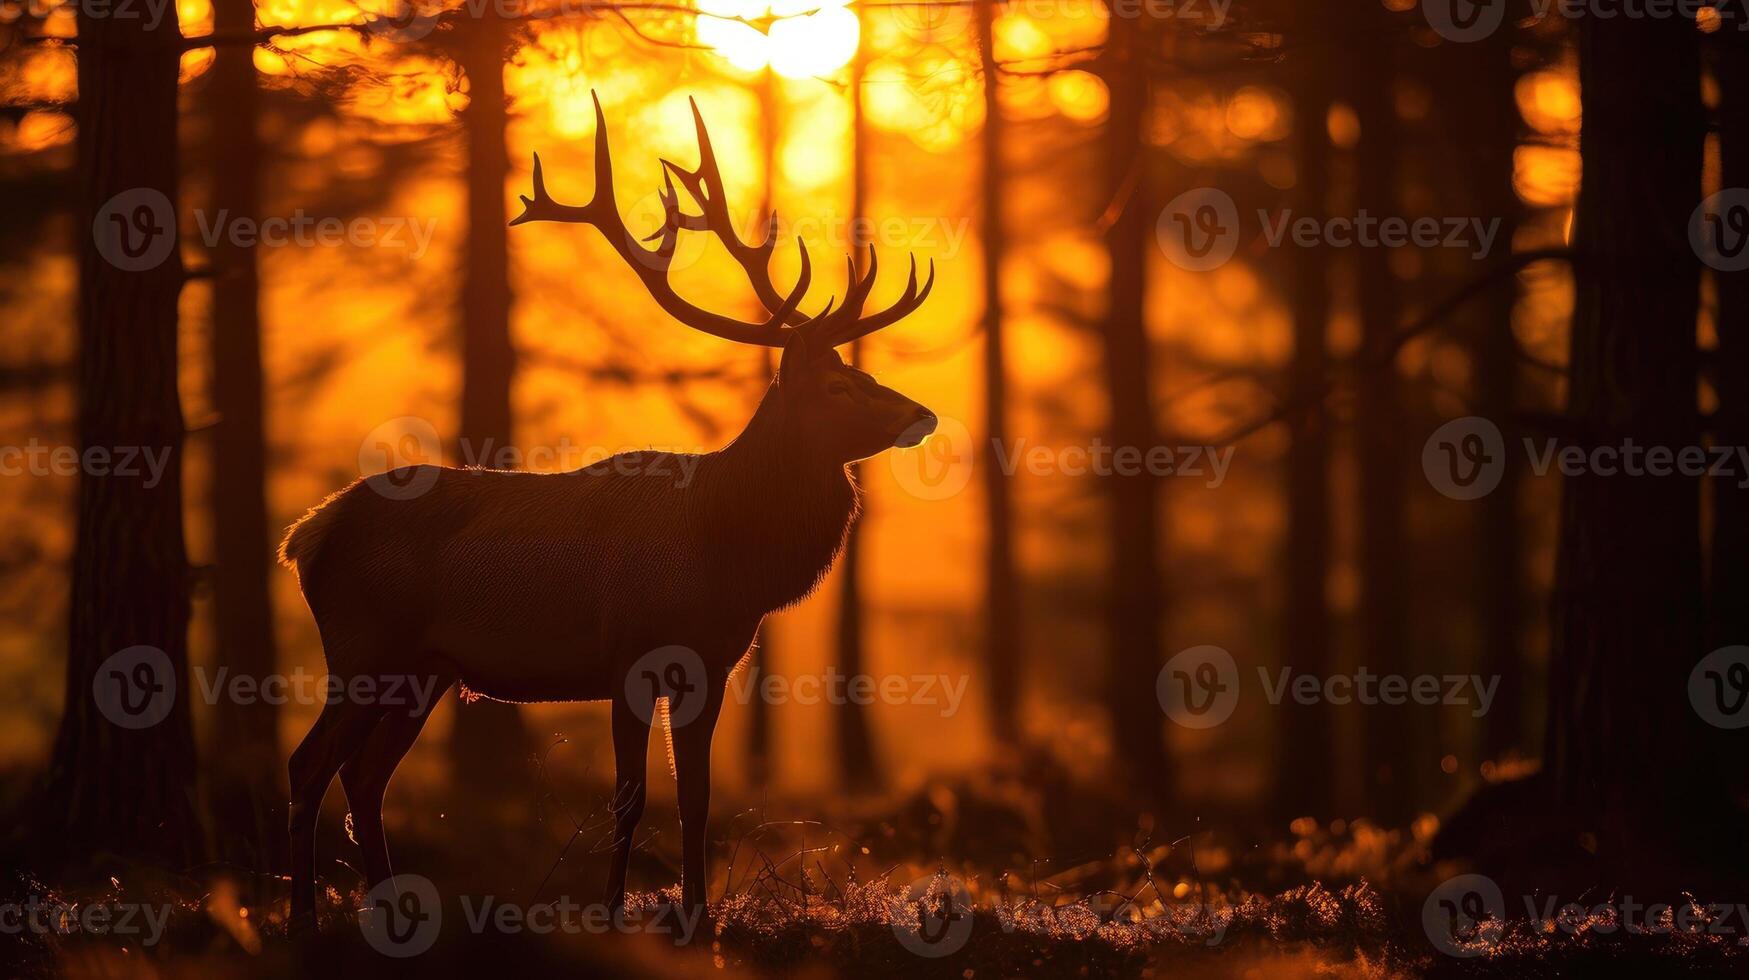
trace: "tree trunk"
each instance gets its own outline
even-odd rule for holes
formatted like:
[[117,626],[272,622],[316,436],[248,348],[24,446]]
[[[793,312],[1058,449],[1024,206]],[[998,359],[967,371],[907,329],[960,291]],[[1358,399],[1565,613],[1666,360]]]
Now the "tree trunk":
[[[1106,78],[1111,97],[1106,136],[1107,187],[1115,206],[1115,217],[1106,233],[1110,272],[1104,340],[1104,379],[1109,399],[1108,439],[1113,446],[1146,449],[1158,442],[1150,393],[1152,360],[1144,307],[1146,254],[1153,218],[1143,134],[1149,103],[1145,19],[1109,17]],[[1108,588],[1106,701],[1111,718],[1114,757],[1147,802],[1165,803],[1174,788],[1163,736],[1163,714],[1155,692],[1155,678],[1162,666],[1160,626],[1165,585],[1158,553],[1160,521],[1157,481],[1144,470],[1136,475],[1104,477],[1110,492],[1110,570]]]
[[179,25],[173,8],[153,31],[142,18],[78,16],[78,204],[74,225],[80,263],[78,432],[82,451],[150,450],[164,461],[161,477],[98,474],[93,464],[79,480],[71,588],[66,700],[50,766],[52,837],[71,856],[113,853],[186,867],[201,851],[187,664],[188,574],[183,536],[181,458],[184,430],[178,391],[177,301],[184,274],[176,247]]
[[[1378,676],[1407,674],[1408,561],[1405,486],[1409,468],[1403,442],[1401,381],[1395,364],[1367,372],[1358,383],[1356,438],[1360,538],[1358,567],[1361,593],[1360,664]],[[1352,97],[1362,128],[1356,164],[1356,208],[1372,216],[1397,215],[1398,139],[1393,96],[1394,70],[1391,45],[1371,42],[1356,52]],[[1414,805],[1410,713],[1406,706],[1368,705],[1362,718],[1366,757],[1364,776],[1371,815],[1389,823],[1409,819]],[[1363,355],[1369,361],[1394,343],[1400,312],[1398,290],[1386,248],[1355,249]],[[1386,13],[1380,8],[1371,16],[1380,20]]]
[[[1585,18],[1579,27],[1582,179],[1572,232],[1577,257],[1568,414],[1581,446],[1697,446],[1701,427],[1696,411],[1698,264],[1687,234],[1689,215],[1699,200],[1704,121],[1699,92],[1698,33],[1682,19],[1634,22]],[[1546,767],[1565,804],[1597,826],[1599,856],[1625,856],[1634,846],[1634,815],[1679,815],[1694,783],[1687,761],[1697,738],[1685,685],[1700,652],[1701,586],[1697,480],[1679,476],[1641,477],[1590,475],[1565,479],[1553,610]]]
[[[1713,481],[1715,516],[1713,542],[1710,646],[1749,644],[1749,580],[1749,492],[1737,486],[1740,476]],[[1713,271],[1718,300],[1717,411],[1714,433],[1716,445],[1749,446],[1749,271]],[[1740,30],[1723,30],[1714,36],[1716,74],[1720,88],[1719,135],[1723,188],[1749,188],[1749,40]]]
[[[1327,677],[1332,670],[1330,619],[1326,597],[1331,530],[1328,422],[1324,411],[1302,413],[1295,418],[1286,460],[1286,594],[1282,638],[1283,660],[1297,672]],[[1276,816],[1284,822],[1307,814],[1323,820],[1336,815],[1331,774],[1336,755],[1330,711],[1321,701],[1303,705],[1288,699],[1281,704],[1280,750],[1281,771],[1276,780]],[[1327,248],[1298,248],[1292,250],[1292,309],[1294,324],[1294,352],[1289,371],[1289,400],[1295,403],[1320,397],[1329,369],[1327,350],[1331,265]],[[1298,74],[1298,97],[1295,109],[1296,192],[1293,212],[1322,221],[1328,207],[1329,149],[1326,120],[1330,99],[1327,83],[1328,63],[1312,49]]]
[[[1523,713],[1526,664],[1520,640],[1525,582],[1518,508],[1520,470],[1510,455],[1497,487],[1477,503],[1479,556],[1475,589],[1480,621],[1481,671],[1486,677],[1499,679],[1499,687],[1484,726],[1482,748],[1485,758],[1494,759],[1526,749]],[[1514,153],[1520,135],[1516,91],[1518,74],[1510,59],[1515,32],[1502,30],[1481,42],[1465,46],[1464,81],[1475,81],[1477,89],[1461,99],[1469,144],[1476,148],[1469,165],[1481,181],[1476,191],[1477,215],[1500,219],[1492,262],[1509,259],[1520,207],[1514,184]],[[1520,446],[1522,437],[1513,423],[1517,408],[1518,353],[1511,319],[1519,295],[1515,276],[1491,289],[1482,301],[1475,350],[1477,412],[1500,427],[1506,447]]]
[[[837,645],[841,672],[852,678],[865,673],[861,552],[861,519],[849,526],[841,562]],[[847,788],[871,789],[880,785],[881,777],[874,753],[865,705],[848,700],[835,711],[840,773]],[[851,65],[850,97],[852,102],[851,227],[858,230],[867,208],[867,165],[868,135],[862,101],[863,55],[860,48]],[[866,272],[866,250],[853,248],[853,263],[858,276]],[[861,340],[850,346],[850,363],[860,363]],[[860,466],[851,464],[852,480],[858,478]],[[863,506],[865,515],[869,505],[865,495]]]
[[[212,500],[217,574],[214,581],[216,665],[238,676],[266,678],[277,670],[268,574],[273,545],[265,496],[266,467],[263,416],[263,380],[256,253],[221,236],[208,256],[214,270],[210,344],[213,405],[220,421],[214,429]],[[262,872],[280,867],[285,851],[282,769],[277,738],[277,709],[269,703],[241,704],[222,698],[213,707],[208,792],[218,857]],[[259,219],[260,148],[257,136],[258,85],[250,45],[220,45],[207,84],[210,117],[214,213],[227,212],[235,219]],[[251,31],[255,24],[254,0],[217,0],[214,30],[237,35]]]
[[999,94],[999,72],[994,53],[994,0],[978,0],[976,11],[982,67],[985,120],[980,142],[983,175],[982,196],[984,375],[985,454],[982,462],[986,503],[985,580],[985,660],[989,674],[992,736],[998,746],[1014,746],[1021,736],[1018,711],[1022,655],[1013,549],[1011,489],[1008,475],[1000,466],[996,447],[1007,445],[1003,304],[1001,292],[1001,267],[1006,247],[1003,200],[1006,185],[1002,158],[1003,124]]
[[[511,383],[515,368],[509,321],[512,300],[509,282],[505,203],[508,156],[505,140],[506,110],[503,70],[507,32],[505,22],[488,9],[487,15],[468,21],[461,39],[460,61],[469,82],[469,102],[463,116],[467,147],[466,200],[469,233],[461,294],[463,376],[460,432],[462,444],[480,465],[493,465],[493,456],[513,446]],[[459,784],[486,786],[501,784],[508,763],[517,764],[536,749],[515,705],[482,699],[458,707],[449,750],[453,776]]]
[[[1741,486],[1742,473],[1712,481],[1713,511],[1708,649],[1749,644],[1749,531],[1749,490]],[[1712,441],[1718,446],[1749,446],[1749,270],[1715,271],[1718,345],[1714,378],[1718,401]],[[1721,187],[1738,189],[1737,207],[1749,206],[1743,188],[1749,188],[1749,37],[1733,25],[1712,35],[1720,94],[1719,141],[1722,168]],[[1727,758],[1742,759],[1749,728],[1733,731]],[[1741,792],[1749,778],[1749,767],[1738,765],[1730,780]]]

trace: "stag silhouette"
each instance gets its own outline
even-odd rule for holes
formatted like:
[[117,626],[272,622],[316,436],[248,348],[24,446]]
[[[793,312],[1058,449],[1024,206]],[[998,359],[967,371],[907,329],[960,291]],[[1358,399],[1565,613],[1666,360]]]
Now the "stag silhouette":
[[[599,230],[665,312],[690,327],[736,342],[782,348],[778,373],[744,430],[726,447],[708,454],[627,453],[582,470],[553,474],[422,466],[398,474],[420,493],[377,494],[364,479],[328,497],[293,524],[280,548],[280,561],[293,568],[319,628],[329,670],[349,692],[415,684],[507,701],[610,700],[616,769],[614,846],[604,899],[614,908],[622,904],[633,835],[644,810],[647,748],[656,697],[667,698],[683,835],[682,902],[689,911],[706,903],[710,745],[729,674],[748,652],[763,617],[807,597],[831,567],[857,514],[859,494],[846,465],[895,446],[915,446],[936,427],[935,415],[842,361],[833,349],[901,319],[921,306],[934,284],[934,266],[920,289],[914,257],[904,294],[884,311],[862,315],[877,269],[871,247],[864,275],[851,271],[845,303],[810,317],[797,310],[811,280],[807,248],[798,240],[801,271],[786,295],[769,278],[776,219],[760,245],[743,242],[732,227],[722,179],[702,116],[693,104],[700,159],[695,171],[664,161],[664,223],[652,252],[628,231],[615,204],[605,118],[596,100],[595,195],[585,207],[559,205],[548,196],[537,155],[531,194],[513,225],[540,220],[592,224]],[[429,712],[359,696],[330,701],[289,761],[293,920],[307,923],[314,915],[315,825],[320,804],[337,771],[347,797],[368,880],[374,887],[392,875],[380,809],[391,774],[415,741]],[[750,324],[702,309],[676,295],[667,277],[681,231],[712,232],[744,270],[770,318]],[[681,211],[676,178],[699,208],[698,215]]]

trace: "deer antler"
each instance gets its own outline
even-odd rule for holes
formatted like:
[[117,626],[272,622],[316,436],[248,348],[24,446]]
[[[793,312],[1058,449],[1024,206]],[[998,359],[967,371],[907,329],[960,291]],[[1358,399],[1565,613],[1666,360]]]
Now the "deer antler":
[[[614,202],[611,165],[604,115],[598,98],[592,93],[596,118],[596,191],[590,203],[581,207],[557,204],[547,195],[538,153],[533,168],[533,197],[520,197],[526,210],[509,224],[538,220],[591,224],[600,230],[665,311],[687,325],[719,337],[745,343],[782,347],[796,330],[803,330],[821,350],[848,343],[893,323],[919,308],[934,286],[934,267],[931,259],[927,279],[919,290],[914,254],[905,291],[893,305],[866,318],[860,315],[878,269],[872,244],[865,274],[859,277],[851,260],[845,303],[835,309],[831,300],[820,314],[811,318],[797,309],[812,277],[807,247],[797,238],[802,263],[796,284],[787,296],[780,293],[770,278],[770,260],[776,244],[777,213],[769,215],[767,235],[759,245],[746,243],[735,230],[720,169],[697,101],[690,99],[699,145],[699,167],[689,170],[664,159],[664,188],[659,196],[664,209],[664,226],[642,240],[657,242],[654,253],[642,247],[626,228]],[[676,295],[667,276],[680,230],[713,232],[746,274],[758,298],[772,316],[762,323],[749,323],[701,309]],[[675,177],[699,206],[701,214],[687,214],[680,210]]]
[[[665,204],[671,200],[674,206],[668,213],[668,222],[686,230],[714,232],[731,256],[745,271],[759,299],[769,313],[778,310],[785,301],[770,280],[769,263],[776,241],[778,224],[775,210],[768,216],[766,237],[756,246],[742,241],[736,231],[729,211],[725,187],[704,120],[695,99],[689,99],[695,122],[699,152],[699,166],[690,171],[666,159],[661,161],[666,173],[678,179],[701,209],[700,215],[687,215],[679,210],[677,198],[664,198]],[[794,310],[786,322],[798,325],[810,318]]]
[[[556,203],[546,192],[541,161],[535,154],[532,178],[532,196],[520,196],[525,210],[510,225],[541,220],[594,225],[637,275],[649,293],[666,312],[688,326],[730,341],[783,348],[793,330],[784,324],[797,318],[797,307],[811,280],[811,267],[807,249],[798,238],[801,266],[796,283],[787,296],[780,299],[766,272],[752,277],[772,316],[762,323],[749,323],[700,308],[679,296],[667,278],[682,222],[673,181],[668,179],[661,194],[665,215],[664,227],[645,240],[657,240],[654,252],[642,247],[625,225],[614,199],[611,158],[604,114],[598,97],[592,94],[596,119],[595,150],[596,188],[588,205],[575,206]],[[774,241],[769,237],[759,248],[768,259]]]
[[[667,171],[678,179],[702,210],[694,216],[671,210],[668,223],[689,230],[714,232],[732,257],[743,267],[766,309],[775,313],[783,301],[769,280],[768,263],[776,240],[777,218],[774,210],[769,217],[765,240],[757,246],[742,241],[733,228],[724,184],[705,122],[694,98],[689,100],[694,118],[699,150],[699,166],[691,171],[663,159]],[[863,320],[861,310],[873,284],[877,264],[872,243],[866,273],[858,278],[852,261],[847,281],[851,284],[845,302],[834,314],[831,301],[820,315],[810,318],[798,312],[785,321],[802,326],[823,349],[848,343],[893,323],[919,308],[933,287],[934,267],[931,259],[928,278],[919,291],[914,256],[910,259],[910,274],[906,290],[892,306]]]
[[877,262],[874,248],[871,243],[868,247],[867,273],[859,279],[855,275],[854,262],[849,260],[851,286],[844,304],[835,312],[824,313],[809,326],[810,338],[817,335],[825,338],[829,346],[837,346],[851,342],[898,321],[918,309],[927,298],[933,287],[935,271],[932,258],[929,262],[927,278],[919,291],[915,255],[910,256],[909,274],[906,289],[891,306],[865,318],[861,316],[862,307],[870,291],[877,272]]

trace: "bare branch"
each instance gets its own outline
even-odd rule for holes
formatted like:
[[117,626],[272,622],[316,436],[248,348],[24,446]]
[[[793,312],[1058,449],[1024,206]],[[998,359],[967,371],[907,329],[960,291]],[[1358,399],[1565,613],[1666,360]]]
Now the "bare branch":
[[[1359,361],[1358,368],[1361,372],[1386,369],[1393,365],[1398,355],[1415,338],[1433,329],[1472,299],[1528,266],[1544,260],[1574,261],[1575,253],[1569,248],[1550,248],[1517,253],[1458,288],[1396,334],[1386,346]],[[1228,445],[1281,421],[1293,420],[1319,406],[1337,386],[1337,378],[1332,376],[1312,391],[1283,401],[1274,411],[1237,427],[1211,442],[1218,446]]]

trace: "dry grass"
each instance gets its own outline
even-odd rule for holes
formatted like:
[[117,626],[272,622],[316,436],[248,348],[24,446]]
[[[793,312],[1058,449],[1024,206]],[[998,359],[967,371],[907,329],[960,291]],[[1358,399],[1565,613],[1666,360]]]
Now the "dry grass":
[[[185,875],[100,858],[50,879],[16,871],[0,880],[0,903],[54,907],[53,928],[15,933],[0,919],[0,960],[8,976],[172,977],[177,976],[526,975],[692,976],[708,970],[724,976],[1087,977],[1569,976],[1626,966],[1640,975],[1742,975],[1749,966],[1740,920],[1687,932],[1675,927],[1648,935],[1623,931],[1605,913],[1535,920],[1509,905],[1509,921],[1490,928],[1471,958],[1436,953],[1422,931],[1422,906],[1432,886],[1460,869],[1432,863],[1426,849],[1436,821],[1391,830],[1363,821],[1296,824],[1275,843],[1248,843],[1237,833],[1143,834],[1103,851],[1079,854],[1064,843],[1097,838],[1107,803],[1028,774],[1012,779],[979,777],[837,815],[841,830],[817,820],[771,820],[763,807],[720,821],[710,919],[686,946],[650,924],[673,920],[676,889],[631,895],[626,929],[537,932],[469,922],[464,903],[493,893],[526,909],[599,888],[600,816],[548,800],[548,822],[540,827],[466,824],[451,816],[400,828],[395,839],[402,867],[442,869],[443,925],[429,950],[405,960],[385,956],[366,941],[355,911],[367,905],[359,877],[333,855],[352,854],[336,826],[321,846],[326,860],[317,930],[296,939],[286,936],[286,883],[216,867]],[[162,936],[76,929],[91,909],[154,909],[163,916]],[[640,848],[633,881],[674,881],[671,828],[654,827]],[[14,852],[5,863],[25,867],[31,855]]]

